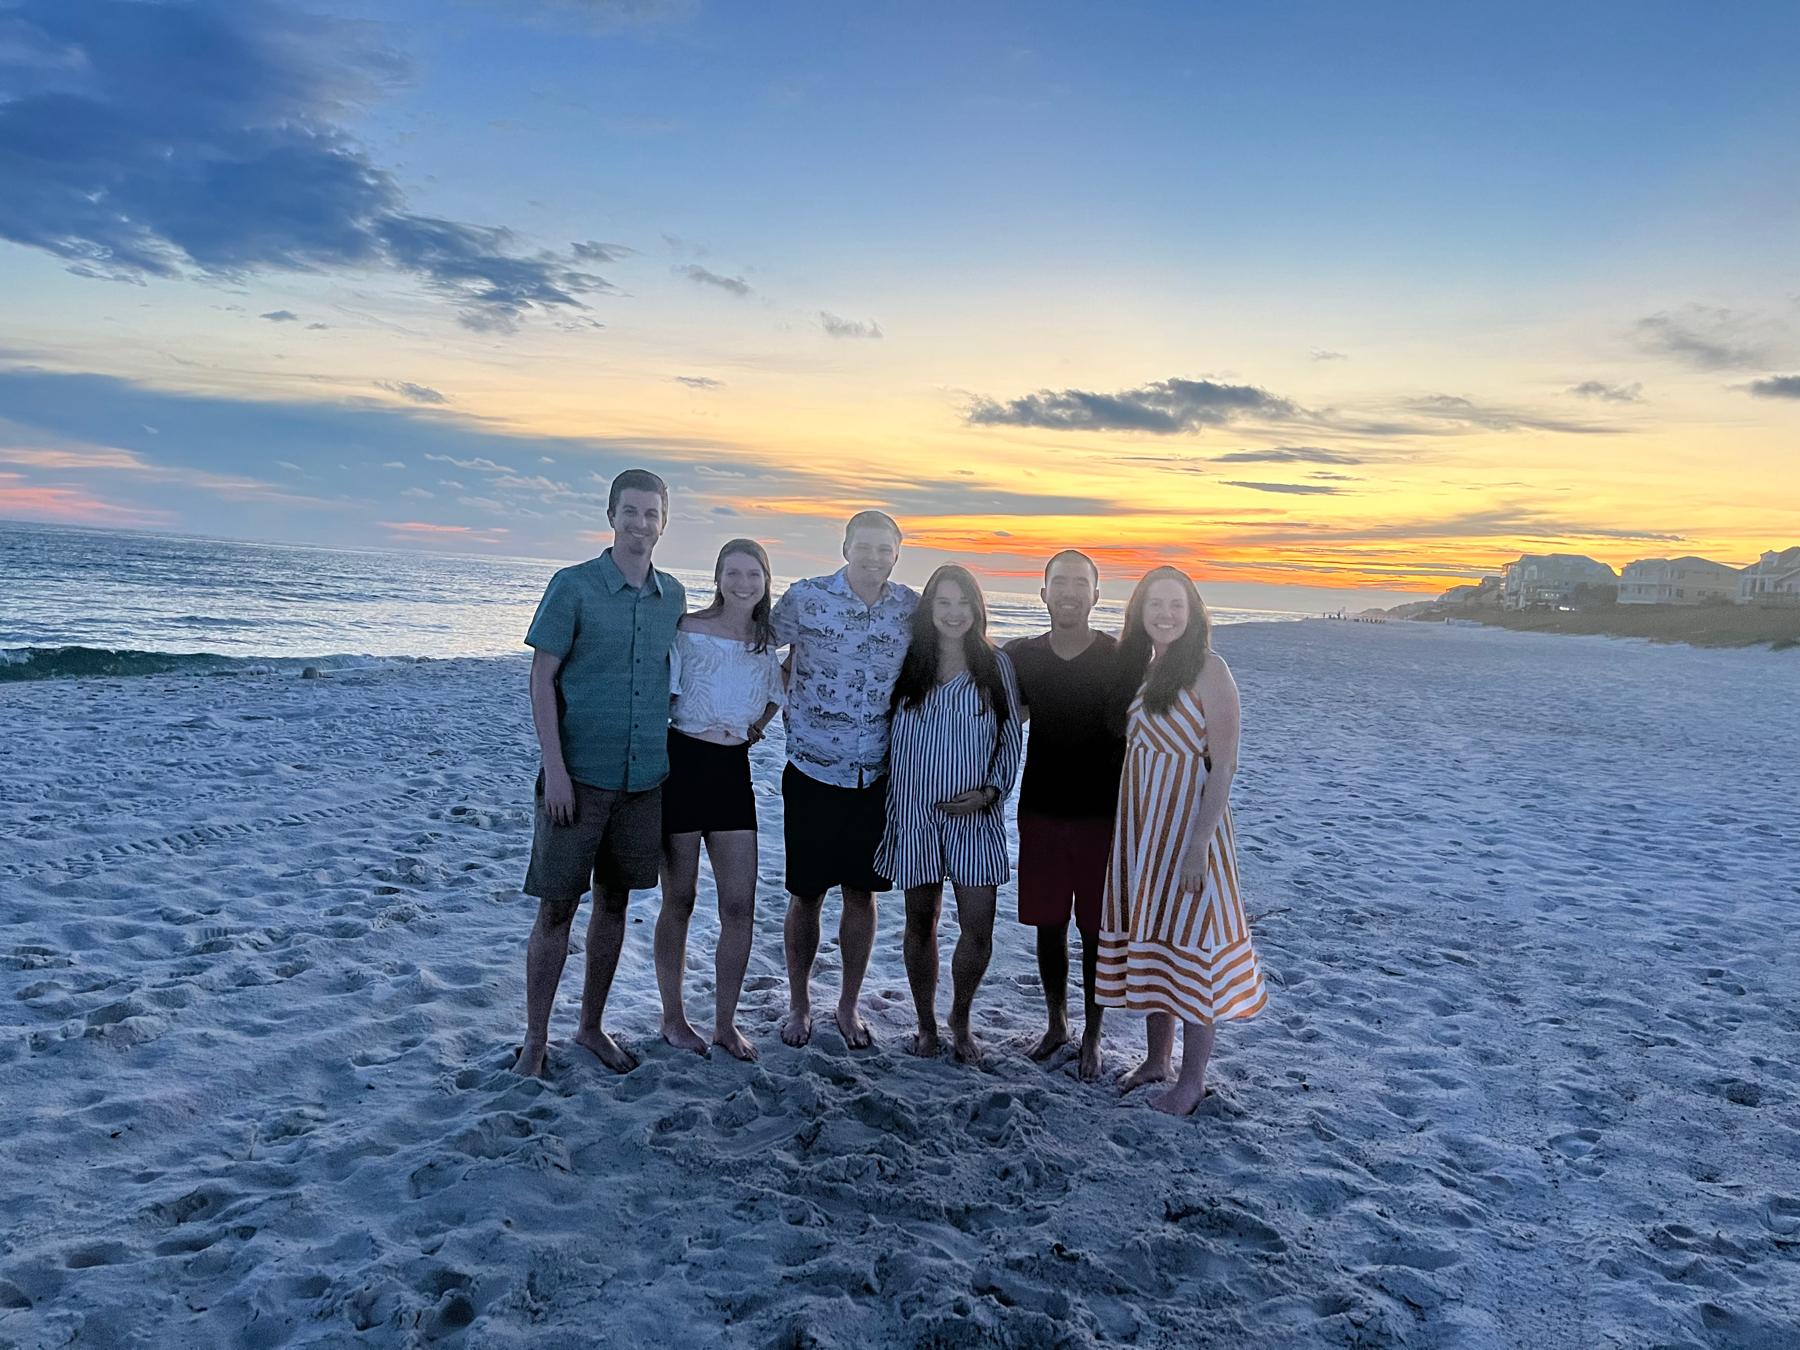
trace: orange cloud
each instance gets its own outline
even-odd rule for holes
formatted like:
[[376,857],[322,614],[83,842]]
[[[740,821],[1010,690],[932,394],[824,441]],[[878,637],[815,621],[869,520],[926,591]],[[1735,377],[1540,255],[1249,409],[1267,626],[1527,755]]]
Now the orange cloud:
[[0,517],[46,520],[80,524],[110,525],[166,523],[173,518],[167,513],[117,505],[101,500],[73,487],[25,485],[22,475],[0,472]]

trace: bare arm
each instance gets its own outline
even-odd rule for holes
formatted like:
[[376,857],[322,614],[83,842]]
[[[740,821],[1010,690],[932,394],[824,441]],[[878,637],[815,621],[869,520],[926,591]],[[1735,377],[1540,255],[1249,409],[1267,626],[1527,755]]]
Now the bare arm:
[[557,704],[556,679],[564,659],[538,649],[534,653],[530,677],[530,693],[533,721],[540,748],[544,770],[544,798],[546,810],[553,822],[566,825],[575,819],[575,805],[573,787],[564,761]]
[[1183,887],[1197,892],[1204,887],[1207,852],[1213,836],[1224,817],[1237,764],[1241,729],[1241,713],[1238,689],[1226,663],[1215,652],[1209,656],[1197,685],[1205,718],[1209,767],[1195,811],[1194,826],[1187,855],[1183,859]]

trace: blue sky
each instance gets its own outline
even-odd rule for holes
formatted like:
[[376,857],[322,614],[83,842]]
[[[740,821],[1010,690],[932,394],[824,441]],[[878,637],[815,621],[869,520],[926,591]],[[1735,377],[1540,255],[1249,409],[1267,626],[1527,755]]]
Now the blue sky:
[[1528,548],[1564,547],[1615,562],[1675,548],[1740,562],[1800,535],[1800,488],[1775,488],[1800,427],[1800,140],[1800,12],[1790,5],[743,5],[657,1],[322,5],[0,1],[0,514],[315,541],[479,548],[557,557],[591,550],[604,477],[633,461],[665,469],[687,506],[665,548],[685,564],[708,560],[721,522],[759,534],[798,569],[829,561],[834,521],[857,504],[888,504],[917,527],[917,567],[951,555],[1022,574],[1054,543],[1106,544],[1118,568],[1169,557],[1219,585],[1290,581],[1373,591],[1445,585]]

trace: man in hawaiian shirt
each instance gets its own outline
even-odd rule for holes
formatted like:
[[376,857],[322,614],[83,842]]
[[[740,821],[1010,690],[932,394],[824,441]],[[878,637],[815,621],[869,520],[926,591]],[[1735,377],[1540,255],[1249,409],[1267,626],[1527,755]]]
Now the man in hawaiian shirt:
[[890,581],[903,539],[895,520],[873,509],[856,514],[847,524],[843,548],[846,566],[830,576],[795,581],[778,600],[771,615],[777,641],[790,649],[791,679],[784,713],[789,761],[783,775],[786,881],[790,896],[784,932],[791,1007],[781,1035],[789,1046],[806,1045],[812,1033],[810,978],[819,945],[822,901],[833,885],[843,894],[838,938],[843,972],[836,1021],[848,1047],[865,1048],[873,1039],[857,1007],[876,928],[876,895],[893,885],[874,871],[874,855],[885,828],[890,700],[909,641],[909,623],[919,597],[911,588]]

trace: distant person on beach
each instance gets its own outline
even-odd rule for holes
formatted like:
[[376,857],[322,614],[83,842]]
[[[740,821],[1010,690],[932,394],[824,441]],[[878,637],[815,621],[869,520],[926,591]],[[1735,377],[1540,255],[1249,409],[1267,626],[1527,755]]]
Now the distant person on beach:
[[890,516],[873,510],[860,512],[847,523],[843,547],[846,566],[830,576],[796,581],[778,600],[771,615],[777,641],[790,650],[791,676],[784,713],[789,761],[782,778],[787,889],[791,895],[783,931],[791,1008],[780,1035],[789,1046],[805,1045],[813,1032],[809,981],[818,949],[823,898],[834,885],[841,889],[843,907],[838,934],[842,974],[836,1021],[849,1048],[866,1048],[873,1038],[857,1007],[876,931],[876,894],[892,887],[873,862],[885,825],[890,698],[908,644],[908,624],[918,600],[916,591],[890,580],[902,543],[901,531]]
[[655,930],[655,962],[662,1007],[662,1034],[669,1045],[707,1055],[708,1044],[687,1021],[681,992],[688,930],[696,900],[702,841],[709,856],[718,892],[720,920],[712,1042],[740,1060],[756,1060],[758,1051],[735,1025],[736,1010],[751,949],[758,864],[757,815],[749,759],[750,746],[761,740],[783,697],[781,664],[771,623],[771,576],[767,554],[755,540],[733,539],[722,547],[714,567],[715,596],[709,606],[681,618],[671,655],[672,723],[668,732],[669,776],[663,787],[662,903]]
[[963,567],[947,563],[931,575],[913,616],[909,646],[893,692],[886,827],[875,860],[876,869],[905,890],[904,960],[919,1022],[908,1049],[921,1058],[938,1055],[941,1045],[936,1009],[939,963],[937,935],[945,879],[952,883],[961,931],[952,959],[953,998],[949,1021],[954,1058],[961,1063],[978,1063],[981,1051],[970,1030],[971,1006],[991,958],[997,887],[1010,876],[1002,807],[1018,774],[1022,738],[1018,694],[1010,660],[988,642],[985,601],[974,577]]
[[1116,827],[1103,900],[1096,997],[1099,1003],[1148,1013],[1146,1060],[1121,1080],[1121,1092],[1171,1077],[1175,1020],[1184,1023],[1184,1052],[1179,1081],[1151,1103],[1171,1115],[1192,1113],[1205,1094],[1204,1076],[1219,1021],[1251,1017],[1265,1007],[1268,997],[1240,897],[1228,796],[1238,757],[1240,715],[1238,689],[1223,659],[1209,648],[1209,619],[1192,580],[1175,568],[1158,566],[1138,583],[1128,605],[1119,656],[1122,672],[1137,689],[1127,712],[1127,746]]
[[662,479],[645,469],[620,472],[610,484],[608,514],[615,542],[597,558],[556,572],[546,590],[525,640],[535,649],[530,682],[533,719],[542,755],[531,860],[523,891],[541,900],[526,954],[527,1035],[514,1067],[520,1074],[544,1074],[549,1020],[568,951],[571,926],[584,891],[594,895],[586,942],[583,998],[575,1041],[616,1073],[628,1072],[638,1061],[602,1029],[603,1014],[621,950],[631,890],[656,886],[662,847],[661,785],[668,773],[670,651],[687,599],[681,582],[652,566],[652,551],[667,525],[668,491]]
[[1027,1054],[1041,1062],[1069,1041],[1067,994],[1069,969],[1068,928],[1072,912],[1081,938],[1084,1024],[1078,1059],[1079,1077],[1091,1082],[1101,1074],[1102,1009],[1094,1000],[1101,910],[1126,740],[1110,716],[1119,699],[1118,642],[1089,625],[1100,592],[1097,564],[1080,551],[1066,550],[1049,559],[1040,593],[1052,622],[1050,632],[1010,642],[1005,648],[1016,673],[1025,718],[1031,726],[1018,802],[1018,921],[1035,927],[1038,968],[1048,1012],[1048,1030]]

